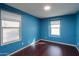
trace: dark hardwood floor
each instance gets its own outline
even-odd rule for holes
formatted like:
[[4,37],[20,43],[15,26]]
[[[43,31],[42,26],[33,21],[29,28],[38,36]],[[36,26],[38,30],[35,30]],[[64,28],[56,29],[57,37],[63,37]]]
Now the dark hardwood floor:
[[50,42],[41,40],[34,45],[32,45],[14,54],[11,56],[79,56],[79,52],[78,51],[75,47],[61,44]]

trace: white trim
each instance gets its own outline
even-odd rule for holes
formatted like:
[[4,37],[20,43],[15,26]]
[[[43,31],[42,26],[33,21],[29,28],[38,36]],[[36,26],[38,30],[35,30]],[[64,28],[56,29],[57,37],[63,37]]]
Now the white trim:
[[79,52],[79,49],[76,45],[75,47]]
[[65,45],[73,46],[74,47],[79,51],[79,49],[76,45],[64,43],[55,41],[48,40],[44,39],[39,39],[41,40],[51,42],[53,42]]
[[54,41],[43,39],[39,39],[42,40],[52,42],[53,42],[66,45],[73,46],[74,46],[76,45],[70,44],[65,43]]
[[24,49],[25,48],[29,47],[31,44],[30,44],[26,46],[24,46],[24,47],[17,50],[13,52],[6,56],[9,56],[18,52]]
[[73,46],[74,47],[79,51],[79,49],[76,45],[70,44],[59,42],[47,40],[45,39],[46,40],[42,39],[40,39],[35,42],[28,45],[24,47],[19,49],[20,50],[15,50],[17,51],[10,53],[12,54],[6,55],[9,56],[22,50],[32,45],[32,44],[36,44],[35,43],[40,41],[41,40],[51,42],[53,42],[65,45]]
[[[0,24],[2,19],[3,20],[12,21],[19,22],[20,24],[19,23],[20,27],[10,27],[11,28],[18,28],[19,29],[19,33],[21,31],[22,24],[21,26],[21,24],[22,22],[21,21],[22,18],[20,14],[16,13],[15,13],[1,9],[0,12],[0,16],[1,14],[0,19]],[[0,33],[1,31],[1,37],[0,35],[1,39],[0,42],[1,40],[0,45],[1,46],[8,45],[9,44],[21,41],[22,37],[22,35],[21,37],[22,33],[20,33],[19,34],[19,39],[12,41],[10,41],[3,43],[3,27],[0,27],[1,28]],[[16,15],[17,18],[15,19],[11,19],[7,18],[7,19],[4,17],[2,16],[6,16],[5,13],[8,13],[6,14],[10,16],[10,14],[11,14],[15,15],[11,17],[14,17]],[[21,20],[17,20],[18,19],[19,19]],[[1,24],[1,25],[2,25],[3,24]],[[8,27],[8,28],[9,28],[9,27]]]
[[21,39],[17,40],[16,40],[12,42],[10,40],[10,43],[7,42],[4,44],[1,42],[0,46],[8,45],[9,44],[17,42],[17,43],[22,40],[19,40]]
[[24,47],[17,50],[13,52],[6,56],[11,56],[11,55],[16,53],[32,45],[33,44],[34,44],[39,41],[41,40],[37,40],[37,41],[26,46],[24,46]]

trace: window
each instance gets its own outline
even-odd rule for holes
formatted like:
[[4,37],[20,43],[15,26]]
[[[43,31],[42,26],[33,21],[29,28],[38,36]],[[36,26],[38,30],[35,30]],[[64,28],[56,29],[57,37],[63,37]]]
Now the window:
[[[20,15],[9,12],[5,11],[2,11],[1,16],[2,17],[1,20],[1,44],[3,45],[15,42],[20,40],[20,32],[19,34],[20,29],[21,25],[20,27],[21,23],[20,19],[21,21],[21,16]],[[7,14],[7,18],[6,16]],[[4,14],[3,15],[3,13],[4,13]],[[3,18],[3,16],[4,16],[4,17]],[[11,16],[11,17],[10,18],[10,16]]]
[[60,36],[60,21],[58,20],[54,21],[51,21],[51,27],[50,25],[51,29],[50,28],[51,35],[56,36]]

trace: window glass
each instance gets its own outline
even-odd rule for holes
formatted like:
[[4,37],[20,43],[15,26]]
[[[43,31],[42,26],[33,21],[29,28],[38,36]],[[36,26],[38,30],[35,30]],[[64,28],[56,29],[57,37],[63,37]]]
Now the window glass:
[[2,20],[2,27],[19,27],[20,26],[20,22],[10,21]]
[[3,28],[3,43],[6,43],[7,42],[19,40],[19,29],[7,29]]
[[55,35],[59,36],[60,34],[60,21],[55,20],[57,21],[51,21],[51,27],[50,25],[51,29],[51,35]]

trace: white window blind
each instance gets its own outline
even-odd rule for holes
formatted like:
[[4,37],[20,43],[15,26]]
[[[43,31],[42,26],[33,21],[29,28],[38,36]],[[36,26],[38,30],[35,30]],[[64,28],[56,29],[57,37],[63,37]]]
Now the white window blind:
[[50,24],[51,29],[51,31],[50,29],[51,35],[61,36],[60,35],[60,21],[58,20],[54,21],[51,21],[51,26]]
[[1,45],[5,45],[11,43],[18,41],[22,38],[20,38],[20,34],[21,20],[21,15],[14,13],[2,10],[1,11]]

